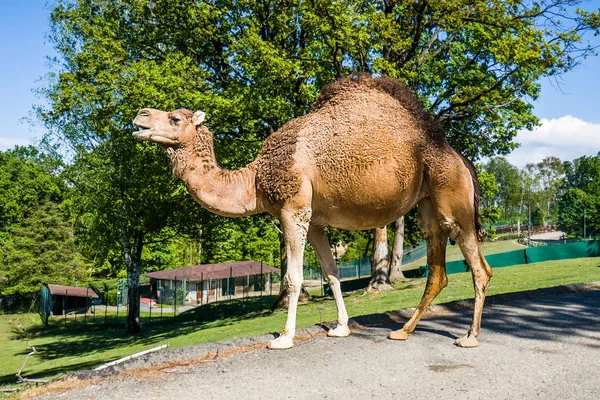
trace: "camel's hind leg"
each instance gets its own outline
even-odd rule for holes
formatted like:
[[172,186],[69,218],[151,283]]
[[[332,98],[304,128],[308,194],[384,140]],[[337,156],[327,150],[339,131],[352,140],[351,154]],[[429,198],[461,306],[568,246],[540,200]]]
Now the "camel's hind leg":
[[447,284],[447,279],[445,261],[446,246],[448,235],[441,228],[439,222],[439,218],[436,213],[429,198],[425,198],[419,202],[418,209],[418,216],[419,226],[427,243],[427,261],[429,272],[425,290],[420,303],[411,318],[400,330],[394,331],[389,334],[389,339],[402,340],[406,340],[416,327],[423,314],[435,298]]
[[485,259],[481,250],[475,231],[472,229],[462,230],[458,236],[457,241],[466,260],[471,269],[475,293],[474,310],[472,324],[466,336],[460,338],[455,341],[455,344],[461,347],[477,347],[482,315],[486,292],[487,287],[492,276],[492,271]]
[[338,313],[337,327],[328,331],[328,336],[341,337],[349,336],[350,332],[348,325],[348,316],[343,299],[339,277],[339,270],[334,260],[328,240],[323,231],[322,227],[310,226],[308,233],[308,239],[316,253],[320,263],[323,275],[329,284],[334,296]]
[[430,194],[436,212],[441,218],[439,222],[441,229],[448,233],[452,240],[456,240],[468,264],[471,268],[475,292],[475,301],[472,325],[466,336],[458,339],[455,344],[462,347],[477,347],[484,300],[492,272],[481,251],[476,229],[478,198],[476,194],[476,181],[475,172],[469,170],[468,163],[457,154],[438,159],[443,165],[433,166],[432,170],[437,170],[437,174],[431,174],[427,177]]

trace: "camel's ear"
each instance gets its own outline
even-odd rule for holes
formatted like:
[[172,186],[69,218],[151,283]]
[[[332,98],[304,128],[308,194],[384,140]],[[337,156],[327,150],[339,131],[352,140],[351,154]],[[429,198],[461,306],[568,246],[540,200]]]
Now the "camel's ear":
[[198,126],[202,124],[204,122],[205,118],[205,113],[202,111],[199,110],[195,112],[192,117],[192,123],[195,125],[193,126]]

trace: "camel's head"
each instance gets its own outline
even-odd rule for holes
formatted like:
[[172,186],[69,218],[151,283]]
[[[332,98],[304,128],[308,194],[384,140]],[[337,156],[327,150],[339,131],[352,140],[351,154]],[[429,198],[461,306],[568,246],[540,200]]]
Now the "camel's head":
[[194,139],[197,129],[203,122],[205,118],[205,113],[201,111],[192,112],[185,109],[179,109],[171,112],[167,112],[149,108],[145,108],[139,111],[132,124],[143,129],[133,133],[134,137],[141,140],[148,140],[159,144],[166,148],[175,148],[184,147]]

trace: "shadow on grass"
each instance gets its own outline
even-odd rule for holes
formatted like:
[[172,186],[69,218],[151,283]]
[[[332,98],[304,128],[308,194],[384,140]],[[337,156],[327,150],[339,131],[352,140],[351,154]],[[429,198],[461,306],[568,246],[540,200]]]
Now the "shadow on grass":
[[[168,317],[143,324],[143,332],[136,335],[126,335],[124,320],[119,324],[109,320],[110,325],[106,327],[103,323],[74,325],[73,321],[69,321],[66,327],[62,325],[53,325],[49,326],[37,325],[28,329],[26,339],[35,343],[35,339],[56,339],[50,342],[35,345],[38,352],[34,357],[42,361],[49,361],[61,358],[71,358],[86,357],[112,349],[143,344],[147,346],[197,331],[206,327],[215,328],[235,324],[243,320],[262,318],[272,314],[268,309],[275,300],[277,296],[265,296],[261,298],[249,298],[245,300],[238,299],[205,305],[182,313],[174,317]],[[98,366],[99,360],[56,367],[49,367],[31,374],[24,370],[22,375],[30,378],[38,378],[90,368]],[[15,383],[15,374],[0,376],[0,385]],[[30,349],[26,349],[16,355],[24,358]]]

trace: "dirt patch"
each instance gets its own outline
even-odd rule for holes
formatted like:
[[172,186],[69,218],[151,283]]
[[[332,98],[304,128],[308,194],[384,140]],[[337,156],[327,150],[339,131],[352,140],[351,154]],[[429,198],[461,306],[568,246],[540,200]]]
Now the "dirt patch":
[[473,365],[465,364],[460,364],[444,365],[435,364],[431,365],[428,365],[428,369],[434,372],[443,373],[451,372],[459,369],[470,368],[474,368],[474,366]]

